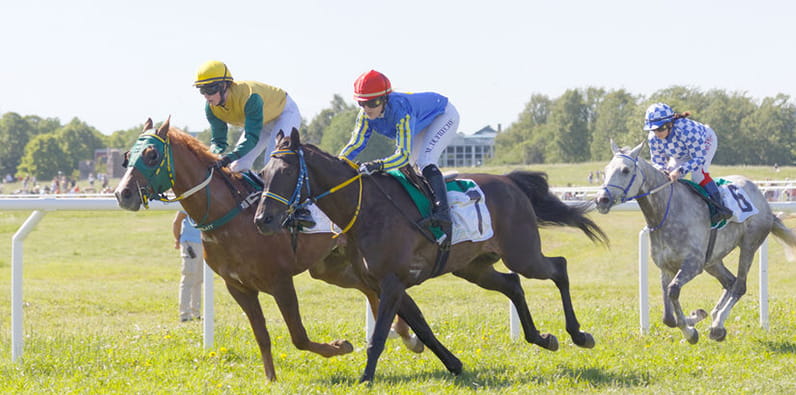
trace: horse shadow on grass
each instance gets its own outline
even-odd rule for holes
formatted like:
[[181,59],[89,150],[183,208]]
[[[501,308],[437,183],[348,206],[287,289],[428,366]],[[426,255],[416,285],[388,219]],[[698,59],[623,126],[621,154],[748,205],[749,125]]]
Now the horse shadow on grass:
[[[502,390],[517,386],[529,385],[538,386],[545,388],[558,382],[586,382],[590,388],[599,389],[615,389],[620,388],[629,389],[637,387],[648,387],[652,380],[647,372],[610,372],[598,367],[589,368],[560,365],[555,372],[538,375],[531,374],[521,375],[515,375],[511,373],[511,369],[518,369],[509,365],[504,366],[477,367],[470,369],[466,368],[460,375],[454,376],[443,369],[438,369],[431,371],[424,371],[411,374],[392,374],[388,372],[377,374],[375,383],[391,386],[404,386],[411,383],[435,381],[440,382],[451,381],[458,389],[485,390]],[[317,380],[316,384],[331,386],[354,386],[358,384],[358,378],[347,376],[341,373],[332,375],[324,379]]]
[[796,354],[796,343],[789,341],[776,341],[760,340],[757,342],[770,351],[775,353],[786,354]]

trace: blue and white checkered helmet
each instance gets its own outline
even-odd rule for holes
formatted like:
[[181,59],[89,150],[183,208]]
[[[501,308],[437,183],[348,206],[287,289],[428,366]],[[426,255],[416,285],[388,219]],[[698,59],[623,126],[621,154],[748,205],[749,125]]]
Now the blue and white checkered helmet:
[[666,123],[673,121],[675,113],[671,107],[664,103],[656,103],[647,108],[645,119],[644,130],[647,131],[658,128]]

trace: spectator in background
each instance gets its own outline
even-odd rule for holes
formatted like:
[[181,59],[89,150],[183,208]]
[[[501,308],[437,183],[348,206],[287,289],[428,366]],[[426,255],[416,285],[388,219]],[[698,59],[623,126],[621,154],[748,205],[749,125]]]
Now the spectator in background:
[[192,221],[184,211],[178,211],[173,221],[173,233],[175,240],[175,249],[180,249],[182,261],[181,277],[179,289],[179,314],[181,323],[200,318],[203,252],[201,233],[194,225]]

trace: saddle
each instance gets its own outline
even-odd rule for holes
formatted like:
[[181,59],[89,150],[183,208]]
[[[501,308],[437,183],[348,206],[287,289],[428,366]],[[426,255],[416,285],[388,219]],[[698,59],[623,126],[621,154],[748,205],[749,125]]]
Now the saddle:
[[[703,187],[696,183],[690,180],[684,179],[679,179],[680,182],[685,185],[693,192],[698,196],[707,204],[709,209],[710,215],[712,217],[718,209],[714,201],[710,197]],[[711,227],[716,228],[720,228],[727,224],[727,220],[722,220],[717,222],[711,222]],[[718,186],[720,180],[716,182]]]

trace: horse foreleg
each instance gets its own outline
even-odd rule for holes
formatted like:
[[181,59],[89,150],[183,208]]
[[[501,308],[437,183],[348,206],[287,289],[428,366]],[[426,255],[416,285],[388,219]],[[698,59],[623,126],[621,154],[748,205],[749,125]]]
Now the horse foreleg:
[[353,351],[353,346],[346,340],[336,340],[330,343],[318,343],[310,340],[303,325],[300,314],[298,302],[292,278],[291,276],[284,276],[284,278],[278,280],[272,294],[278,306],[288,328],[293,344],[297,349],[309,351],[325,357],[329,357],[346,354]]
[[[410,332],[410,328],[404,320],[399,315],[392,324],[389,337],[393,337],[393,333],[397,336],[401,338],[405,346],[411,351],[417,353],[422,353],[424,350],[424,344],[418,337]],[[365,294],[370,306],[373,317],[377,317],[379,301],[378,297],[373,291],[368,291],[364,290],[360,290]]]
[[419,308],[413,300],[408,294],[404,293],[401,299],[401,303],[398,310],[398,314],[406,319],[406,323],[410,325],[417,335],[428,347],[443,363],[450,372],[456,375],[460,374],[462,370],[462,362],[456,357],[443,345],[438,340],[432,331]]
[[390,326],[397,312],[402,297],[405,293],[405,287],[400,281],[395,274],[388,274],[380,282],[379,306],[377,312],[373,333],[369,341],[367,349],[367,360],[365,369],[360,379],[360,382],[369,382],[373,380],[378,360],[384,348],[389,332]]
[[[692,261],[687,260],[683,264],[680,269],[666,288],[666,294],[672,304],[676,321],[676,325],[682,332],[687,341],[691,344],[696,344],[699,338],[698,331],[691,325],[689,325],[689,321],[684,314],[679,300],[680,292],[683,286],[697,275],[699,272],[697,265]],[[691,321],[695,320],[692,317]]]
[[241,290],[227,283],[226,285],[229,292],[245,313],[249,321],[257,343],[260,350],[266,376],[267,380],[272,381],[277,381],[271,350],[271,343],[260,304],[258,298],[258,292],[249,290]]

